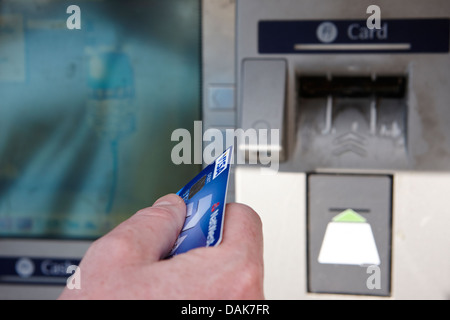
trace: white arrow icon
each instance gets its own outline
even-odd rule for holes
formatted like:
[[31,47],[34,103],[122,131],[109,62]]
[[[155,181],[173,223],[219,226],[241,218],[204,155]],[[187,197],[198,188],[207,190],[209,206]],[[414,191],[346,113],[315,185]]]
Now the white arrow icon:
[[350,209],[348,209],[338,215],[328,224],[318,259],[318,262],[322,264],[362,265],[380,265],[380,259],[373,234],[371,227],[362,216]]

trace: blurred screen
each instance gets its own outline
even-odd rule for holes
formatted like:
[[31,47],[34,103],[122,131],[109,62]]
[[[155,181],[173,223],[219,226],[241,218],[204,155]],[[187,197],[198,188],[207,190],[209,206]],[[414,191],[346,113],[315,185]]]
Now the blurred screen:
[[[69,238],[92,239],[100,236],[140,209],[151,205],[159,196],[177,191],[201,169],[198,165],[174,165],[171,160],[171,150],[175,144],[171,139],[172,131],[178,128],[193,129],[193,122],[200,119],[200,81],[201,75],[200,0],[0,0],[0,237]],[[74,3],[80,8],[79,20],[74,20],[73,11],[67,12],[67,8]],[[71,23],[80,22],[81,29],[69,29],[68,19]]]

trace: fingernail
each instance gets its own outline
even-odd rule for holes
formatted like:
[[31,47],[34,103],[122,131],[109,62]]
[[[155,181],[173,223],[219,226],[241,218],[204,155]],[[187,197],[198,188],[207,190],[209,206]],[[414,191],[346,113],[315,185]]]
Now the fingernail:
[[169,206],[178,205],[182,202],[183,202],[181,198],[178,196],[174,194],[169,194],[159,199],[155,202],[153,206],[155,207],[164,206]]
[[167,201],[159,201],[159,200],[152,206],[154,207],[165,206],[169,205],[173,205],[174,203]]

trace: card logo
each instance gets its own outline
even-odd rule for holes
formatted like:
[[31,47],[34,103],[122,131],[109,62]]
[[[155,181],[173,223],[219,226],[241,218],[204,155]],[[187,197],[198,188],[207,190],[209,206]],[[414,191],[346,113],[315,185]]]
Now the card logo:
[[215,239],[214,235],[217,228],[217,224],[218,224],[217,220],[217,216],[219,212],[217,209],[211,216],[209,223],[208,230],[207,240],[206,245],[208,247],[212,245],[215,241]]
[[218,202],[214,204],[211,209],[211,212],[213,212],[219,207],[220,203],[221,202]]
[[27,278],[34,274],[35,269],[35,265],[34,265],[33,261],[28,258],[21,258],[16,262],[15,267],[15,269],[18,275],[22,278]]
[[319,40],[323,43],[330,43],[334,41],[337,38],[338,34],[338,30],[335,24],[331,22],[322,22],[318,27],[316,31],[316,35]]
[[226,152],[215,161],[215,166],[214,171],[213,180],[223,172],[227,167],[227,165],[229,161],[230,150],[229,148]]

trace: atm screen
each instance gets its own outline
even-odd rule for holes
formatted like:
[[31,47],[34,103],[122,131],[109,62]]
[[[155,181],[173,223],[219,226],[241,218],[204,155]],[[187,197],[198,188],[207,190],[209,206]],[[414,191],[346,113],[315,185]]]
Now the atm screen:
[[66,239],[95,239],[140,209],[151,205],[159,197],[165,194],[176,192],[201,169],[195,165],[175,165],[171,160],[171,152],[176,142],[171,142],[171,133],[178,128],[193,129],[193,122],[200,119],[200,83],[201,75],[200,0],[0,0],[0,237],[62,238]]

